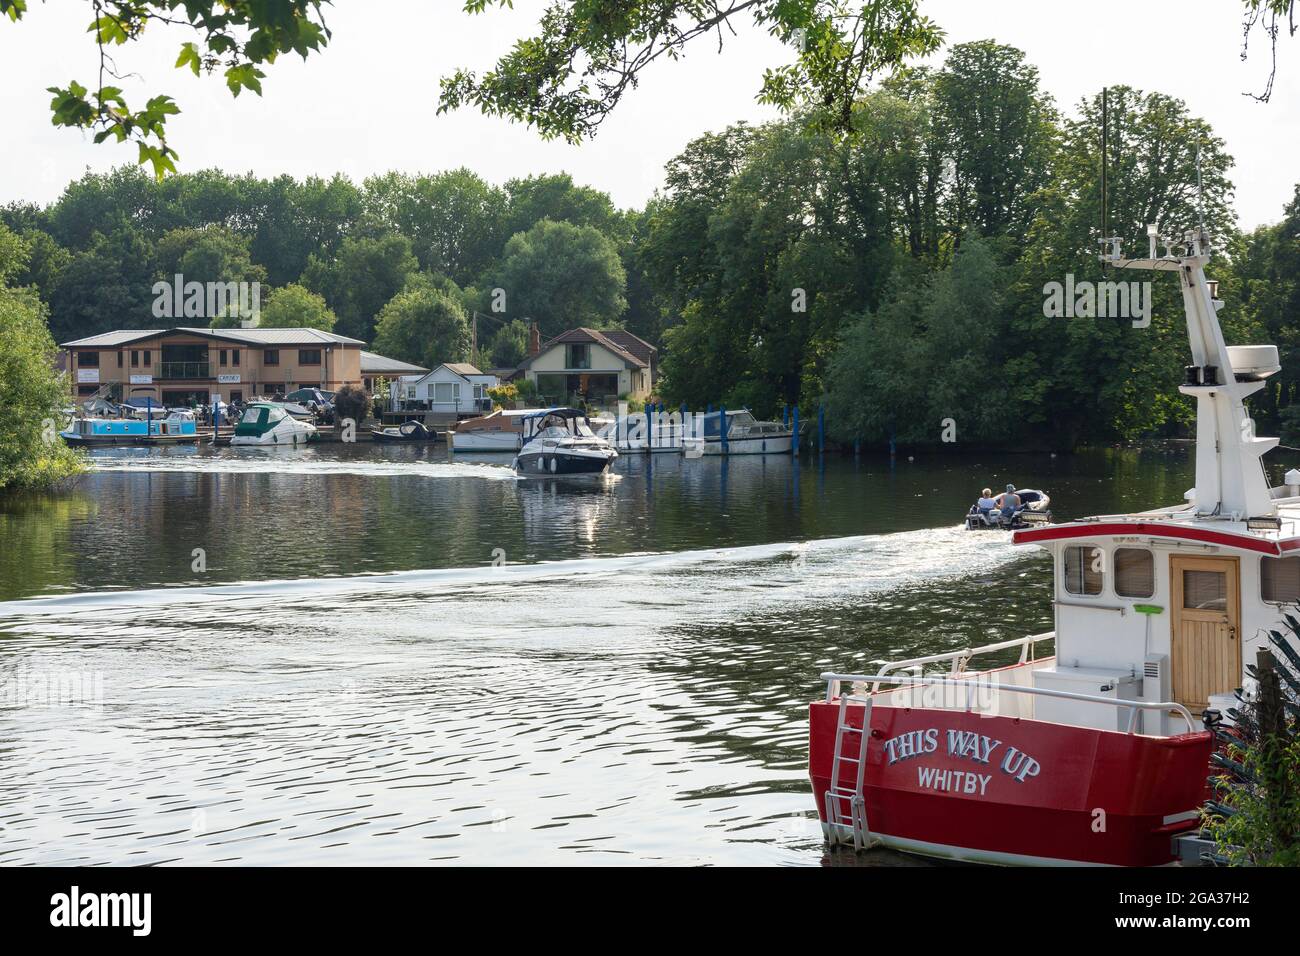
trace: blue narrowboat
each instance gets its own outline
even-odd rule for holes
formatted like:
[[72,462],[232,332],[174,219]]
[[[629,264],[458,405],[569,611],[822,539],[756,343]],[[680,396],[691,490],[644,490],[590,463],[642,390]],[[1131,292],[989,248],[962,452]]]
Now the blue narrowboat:
[[72,421],[67,429],[60,433],[66,443],[74,445],[138,445],[196,443],[198,439],[195,421],[191,418],[169,416],[149,420],[122,418],[79,418]]

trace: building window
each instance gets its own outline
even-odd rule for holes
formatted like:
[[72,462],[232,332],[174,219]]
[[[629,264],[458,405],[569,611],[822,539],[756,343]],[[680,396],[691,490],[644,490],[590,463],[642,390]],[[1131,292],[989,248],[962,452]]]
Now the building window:
[[123,353],[120,349],[117,353],[117,367],[122,369],[124,361],[124,357]]
[[1268,603],[1293,604],[1300,601],[1300,557],[1273,558],[1265,557],[1261,559],[1261,598]]
[[590,347],[587,343],[566,345],[566,369],[587,369],[591,368],[590,355]]
[[459,396],[459,383],[451,383],[439,382],[430,388],[429,398],[439,403],[449,404],[458,402]]
[[1105,551],[1095,546],[1071,546],[1064,549],[1063,568],[1066,591],[1072,594],[1089,595],[1100,595],[1102,588],[1102,571]]
[[278,366],[279,362],[279,350],[264,350],[263,364],[270,366]]
[[235,403],[242,402],[243,398],[242,390],[232,390],[230,393],[230,403]]
[[298,355],[298,364],[302,366],[319,366],[321,363],[321,349],[300,349]]
[[1134,548],[1117,548],[1114,554],[1115,591],[1118,596],[1140,598],[1149,598],[1153,596],[1155,588],[1154,575],[1154,556],[1149,550]]
[[219,367],[227,367],[228,355],[227,350],[221,349],[223,350],[219,350]]
[[131,367],[139,367],[139,350],[131,350]]
[[233,367],[239,367],[241,363],[240,359],[241,355],[240,350],[231,350],[231,363]]
[[99,367],[99,352],[95,351],[85,351],[77,353],[77,362],[80,367],[89,368],[95,368]]
[[151,350],[143,350],[143,364],[147,367],[151,366],[151,357],[152,353]]

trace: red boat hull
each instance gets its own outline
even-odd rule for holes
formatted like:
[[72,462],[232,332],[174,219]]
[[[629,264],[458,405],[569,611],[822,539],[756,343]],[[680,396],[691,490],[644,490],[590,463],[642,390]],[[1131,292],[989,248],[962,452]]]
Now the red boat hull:
[[[1195,826],[1194,812],[1203,801],[1213,740],[1208,731],[1163,738],[952,710],[910,708],[873,704],[863,792],[869,833],[883,844],[922,853],[994,863],[1149,866],[1172,862],[1171,836]],[[826,824],[826,793],[831,784],[839,703],[815,702],[810,709],[810,776],[822,821]],[[855,786],[856,764],[846,759],[840,763],[838,786],[851,790]],[[856,759],[862,739],[858,733],[843,734],[842,755]],[[846,724],[861,729],[865,707],[851,704],[846,711]]]

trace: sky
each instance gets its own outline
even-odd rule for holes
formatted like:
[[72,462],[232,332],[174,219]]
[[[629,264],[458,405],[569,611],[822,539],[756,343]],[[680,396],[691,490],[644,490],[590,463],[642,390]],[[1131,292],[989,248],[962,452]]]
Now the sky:
[[[492,183],[527,175],[568,171],[576,181],[607,191],[619,207],[641,206],[662,184],[664,165],[694,137],[740,120],[762,122],[778,115],[754,102],[764,67],[789,60],[789,49],[746,21],[720,52],[712,41],[696,41],[681,61],[656,64],[592,139],[579,145],[543,140],[529,128],[467,109],[437,116],[438,79],[459,67],[483,70],[532,28],[545,5],[537,0],[515,0],[515,9],[468,16],[458,0],[338,0],[326,16],[334,35],[328,49],[306,61],[286,56],[269,69],[261,99],[247,92],[234,100],[219,76],[197,78],[172,66],[186,34],[163,28],[120,50],[118,68],[131,74],[122,85],[133,103],[162,91],[174,96],[183,112],[169,121],[169,140],[181,155],[181,170],[215,167],[267,177],[345,174],[356,181],[390,169],[415,173],[467,166]],[[1235,208],[1244,229],[1279,220],[1300,175],[1300,36],[1280,41],[1280,67],[1271,103],[1257,104],[1243,93],[1262,89],[1268,65],[1264,46],[1242,64],[1239,5],[1229,0],[1186,0],[1179,4],[1109,0],[922,0],[921,9],[945,30],[949,44],[989,38],[1018,47],[1040,71],[1042,86],[1066,112],[1104,85],[1127,84],[1180,97],[1194,114],[1207,119],[1235,158]],[[135,160],[135,147],[92,143],[87,135],[50,126],[47,88],[75,78],[91,86],[98,65],[95,47],[85,29],[91,18],[88,2],[37,0],[21,23],[0,23],[0,201],[50,202],[87,169],[101,171]]]

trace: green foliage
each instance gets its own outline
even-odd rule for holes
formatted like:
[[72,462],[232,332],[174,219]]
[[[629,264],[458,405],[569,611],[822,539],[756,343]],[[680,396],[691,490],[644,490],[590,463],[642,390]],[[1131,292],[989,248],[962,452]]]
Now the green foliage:
[[[99,51],[99,82],[93,91],[72,79],[65,87],[49,87],[53,125],[93,131],[96,144],[109,140],[137,143],[139,164],[150,164],[157,179],[176,171],[174,160],[180,158],[166,141],[166,118],[181,111],[169,95],[152,95],[141,108],[132,109],[120,87],[105,84],[104,78],[121,79],[115,49],[139,38],[146,29],[189,29],[198,40],[183,42],[175,65],[195,74],[221,72],[233,97],[246,88],[261,95],[262,66],[271,64],[280,54],[293,52],[305,58],[325,45],[330,37],[320,10],[327,0],[131,0],[103,0],[92,5],[96,15],[89,28]],[[0,13],[16,22],[27,12],[26,0],[0,0]]]
[[43,307],[33,290],[11,288],[3,282],[25,269],[29,246],[5,226],[0,225],[0,491],[46,488],[83,470],[82,458],[67,447],[58,436],[68,388],[65,377],[55,370],[56,349],[44,319]]
[[360,386],[346,384],[335,392],[334,398],[335,420],[339,422],[348,418],[359,424],[369,416],[372,404],[372,397]]
[[487,353],[491,366],[495,368],[514,368],[524,361],[528,354],[529,338],[529,326],[521,320],[513,320],[497,330],[490,340]]
[[506,291],[508,314],[526,316],[538,322],[544,340],[576,326],[601,327],[614,324],[626,309],[626,275],[614,243],[592,226],[580,226],[543,219],[524,232],[517,233],[506,243],[500,264],[492,273],[491,284]]
[[[820,105],[825,125],[847,130],[858,97],[869,80],[909,59],[935,51],[942,40],[941,30],[918,13],[916,0],[864,0],[859,7],[836,0],[746,0],[724,8],[710,3],[629,1],[615,5],[555,2],[544,11],[537,35],[521,40],[484,75],[462,69],[441,80],[440,113],[470,104],[491,115],[501,115],[533,125],[544,137],[562,137],[573,143],[592,135],[655,60],[679,58],[694,39],[718,44],[745,19],[793,47],[794,61],[766,69],[758,99],[788,109],[802,102]],[[492,5],[510,6],[510,0],[469,0],[466,10],[480,14]]]
[[337,315],[339,333],[369,341],[374,335],[376,318],[386,303],[405,287],[419,268],[408,238],[394,234],[386,234],[380,237],[344,238],[334,259],[327,261],[314,255],[309,258],[301,280],[304,286],[321,295]]
[[446,292],[426,284],[398,294],[381,310],[376,324],[375,349],[385,355],[433,369],[440,364],[468,361],[470,351],[470,329],[466,313],[458,301]]
[[335,313],[329,309],[324,298],[300,285],[291,284],[272,292],[268,301],[261,311],[259,325],[266,328],[312,328],[328,332],[333,330],[337,320]]

